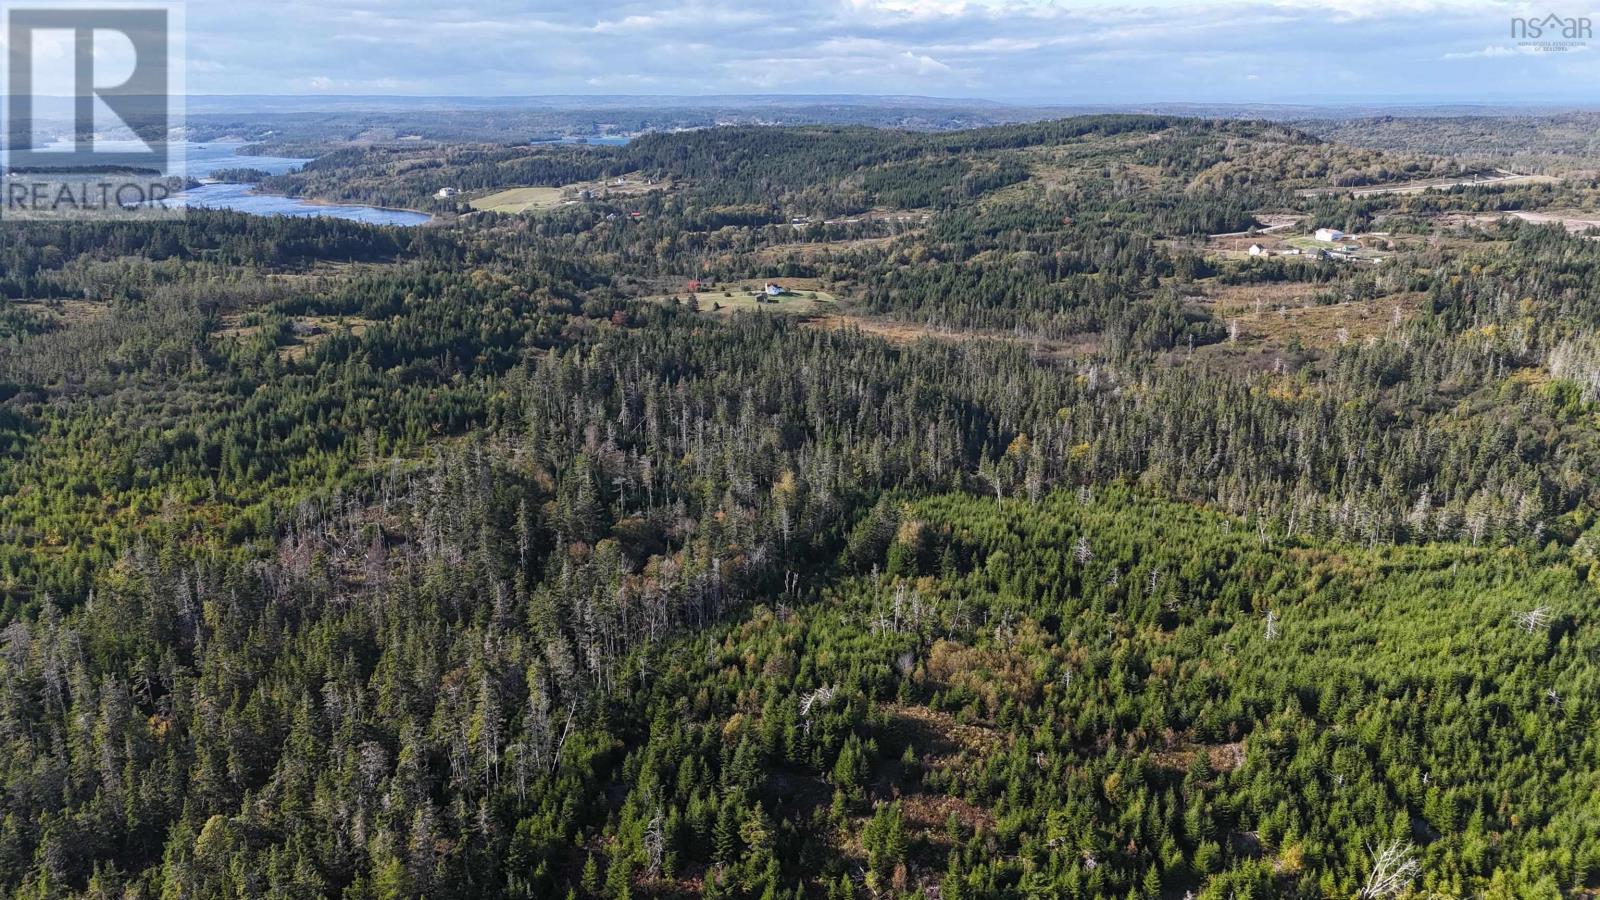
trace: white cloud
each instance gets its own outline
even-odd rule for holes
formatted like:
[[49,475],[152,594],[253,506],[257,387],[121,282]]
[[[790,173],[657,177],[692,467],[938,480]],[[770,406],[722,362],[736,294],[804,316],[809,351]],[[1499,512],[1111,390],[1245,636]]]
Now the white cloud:
[[[282,92],[320,84],[323,91],[371,90],[478,95],[589,92],[703,93],[749,91],[940,94],[1073,103],[1171,99],[1254,101],[1327,99],[1333,83],[1343,99],[1399,97],[1546,97],[1563,54],[1529,54],[1504,48],[1509,19],[1526,4],[1437,0],[1345,0],[1328,7],[1290,0],[1197,3],[1163,0],[1117,5],[1047,0],[555,0],[351,0],[334,5],[301,0],[189,0],[192,89],[198,92]],[[1576,97],[1600,97],[1600,74],[1581,68],[1563,73],[1564,89]]]
[[1588,44],[1581,44],[1558,46],[1529,42],[1524,44],[1510,45],[1490,45],[1474,51],[1445,53],[1441,58],[1447,60],[1494,59],[1498,58],[1554,55],[1559,54],[1587,53],[1593,48]]
[[1461,52],[1446,52],[1441,58],[1446,60],[1491,58],[1513,56],[1526,52],[1523,48],[1513,46],[1491,45],[1477,50]]

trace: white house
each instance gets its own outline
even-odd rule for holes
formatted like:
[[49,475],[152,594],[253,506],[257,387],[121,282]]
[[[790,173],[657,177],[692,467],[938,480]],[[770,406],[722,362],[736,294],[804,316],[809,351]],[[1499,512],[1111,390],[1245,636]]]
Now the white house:
[[1252,244],[1248,249],[1248,255],[1253,256],[1258,256],[1267,255],[1268,251],[1259,244]]
[[457,189],[450,187],[443,187],[438,190],[435,195],[435,198],[440,199],[448,199],[455,196],[457,192]]
[[784,292],[784,288],[775,283],[770,282],[765,285],[765,292],[768,297],[780,297]]
[[1316,230],[1314,236],[1317,241],[1330,243],[1342,241],[1345,237],[1345,233],[1337,229],[1329,228],[1321,228]]

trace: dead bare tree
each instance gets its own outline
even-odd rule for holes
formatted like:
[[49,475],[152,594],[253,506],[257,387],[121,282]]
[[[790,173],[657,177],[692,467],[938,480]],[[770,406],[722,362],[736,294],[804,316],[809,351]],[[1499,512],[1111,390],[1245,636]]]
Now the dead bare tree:
[[519,802],[525,800],[528,780],[530,772],[527,747],[524,743],[516,742],[507,747],[507,755],[511,757],[513,774]]
[[664,831],[664,820],[662,814],[658,811],[650,821],[643,836],[643,843],[646,854],[649,874],[653,877],[660,872],[664,857],[665,840]]
[[1397,838],[1381,849],[1368,848],[1374,860],[1368,877],[1359,895],[1364,900],[1397,896],[1420,873],[1420,865],[1414,858],[1412,844],[1403,843]]
[[1545,628],[1550,623],[1550,609],[1544,605],[1531,610],[1516,613],[1513,618],[1517,625],[1527,632],[1532,633]]
[[553,753],[549,763],[549,771],[552,775],[559,765],[561,755],[570,733],[578,702],[575,698],[569,707],[567,719],[561,735],[554,747]]
[[814,707],[825,707],[832,701],[835,691],[831,686],[823,686],[801,697],[800,711],[803,721],[803,727],[805,734],[809,735],[811,724],[811,712]]
[[1266,616],[1265,625],[1265,639],[1268,641],[1273,641],[1277,639],[1279,635],[1279,620],[1276,611],[1269,611]]

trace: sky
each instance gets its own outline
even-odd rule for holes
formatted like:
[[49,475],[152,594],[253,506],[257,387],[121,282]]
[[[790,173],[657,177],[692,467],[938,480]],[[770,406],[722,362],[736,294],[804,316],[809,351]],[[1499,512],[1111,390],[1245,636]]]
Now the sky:
[[1383,0],[1098,3],[1069,0],[521,0],[189,0],[186,9],[190,93],[459,95],[832,93],[917,95],[1030,103],[1226,102],[1230,103],[1443,102],[1600,103],[1600,41],[1593,38],[1557,53],[1548,37],[1527,43],[1512,36],[1512,18],[1585,17],[1600,23],[1600,8],[1590,4]]

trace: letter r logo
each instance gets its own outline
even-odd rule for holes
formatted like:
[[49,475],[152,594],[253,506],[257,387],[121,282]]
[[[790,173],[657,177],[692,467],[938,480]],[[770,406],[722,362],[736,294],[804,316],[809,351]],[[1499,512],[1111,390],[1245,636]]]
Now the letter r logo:
[[[64,169],[88,167],[123,167],[167,171],[173,71],[169,9],[156,7],[63,7],[6,9],[7,54],[4,129],[8,166],[14,169]],[[113,148],[97,147],[108,131],[121,137]],[[48,151],[40,146],[49,126],[56,129]]]

